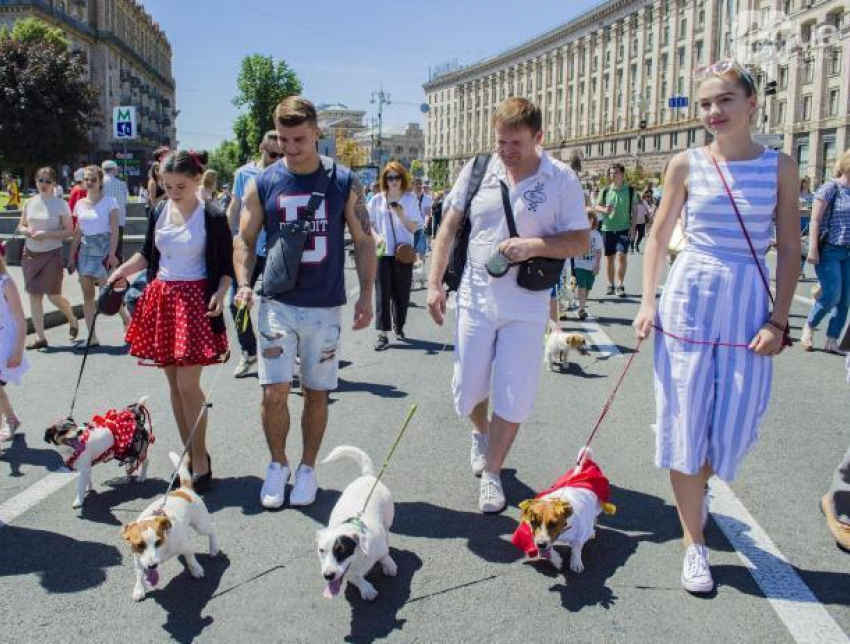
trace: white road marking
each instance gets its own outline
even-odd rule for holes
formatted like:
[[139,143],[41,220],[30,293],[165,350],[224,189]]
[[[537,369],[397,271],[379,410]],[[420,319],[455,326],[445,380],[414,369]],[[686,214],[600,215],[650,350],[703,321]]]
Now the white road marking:
[[728,486],[722,481],[715,479],[711,483],[711,513],[714,519],[734,548],[739,557],[758,584],[769,602],[796,642],[808,642],[821,644],[848,643],[847,636],[769,537]]
[[591,340],[591,343],[596,346],[598,352],[607,357],[618,357],[622,358],[622,354],[607,334],[600,327],[593,316],[589,316],[586,320],[581,323],[583,328]]
[[9,524],[21,515],[78,477],[78,472],[65,471],[67,472],[53,472],[44,477],[0,506],[0,529]]

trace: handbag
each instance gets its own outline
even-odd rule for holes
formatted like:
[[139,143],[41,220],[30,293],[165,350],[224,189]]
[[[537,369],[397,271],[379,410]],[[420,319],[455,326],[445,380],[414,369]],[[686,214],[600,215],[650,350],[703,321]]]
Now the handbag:
[[469,219],[471,204],[483,181],[491,156],[487,154],[477,154],[474,160],[467,190],[463,212],[463,218],[454,236],[449,252],[449,260],[442,280],[448,291],[457,291],[460,285],[467,260],[469,240],[471,232],[471,223]]
[[[708,156],[710,157],[721,180],[732,205],[747,242],[772,306],[775,306],[775,298],[770,288],[768,280],[764,270],[759,260],[744,222],[728,184],[715,158],[706,148]],[[790,326],[787,322],[783,331],[782,347],[790,347],[794,345],[790,334]]]
[[413,264],[416,258],[416,253],[414,248],[411,244],[405,243],[399,244],[397,241],[394,222],[394,214],[388,205],[388,216],[390,220],[395,249],[395,258],[396,262],[405,265]]
[[335,172],[334,161],[326,157],[321,157],[321,165],[323,170],[317,178],[315,186],[307,205],[303,210],[304,216],[294,221],[281,222],[277,233],[268,244],[266,264],[263,274],[262,291],[266,297],[276,297],[295,288],[304,248],[310,235],[316,212],[322,203],[331,180]]
[[21,263],[25,247],[25,239],[18,234],[17,226],[12,237],[6,242],[3,248],[3,252],[7,265],[14,265],[19,266]]
[[821,253],[824,247],[828,242],[829,238],[829,225],[830,224],[839,190],[837,188],[830,202],[828,214],[829,219],[825,216],[822,222],[817,241],[818,252]]
[[[541,257],[533,257],[518,264],[517,282],[520,287],[533,291],[549,290],[558,284],[565,264],[566,259],[560,259]],[[511,238],[520,237],[516,228],[508,187],[504,182],[500,180],[501,193],[508,226]]]

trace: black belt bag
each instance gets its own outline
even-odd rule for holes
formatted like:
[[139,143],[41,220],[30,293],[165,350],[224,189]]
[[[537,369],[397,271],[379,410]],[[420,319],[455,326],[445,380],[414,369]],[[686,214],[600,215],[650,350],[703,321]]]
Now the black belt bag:
[[262,292],[265,296],[274,297],[295,289],[304,248],[310,235],[316,212],[322,203],[335,169],[334,161],[325,157],[321,157],[322,171],[317,179],[313,192],[304,211],[304,218],[288,222],[282,222],[277,233],[268,245],[266,264],[263,274]]
[[[565,263],[565,259],[559,259],[540,257],[534,257],[518,264],[517,282],[520,287],[533,291],[549,290],[559,283]],[[516,227],[508,187],[504,182],[500,180],[503,204],[511,237],[520,237]]]

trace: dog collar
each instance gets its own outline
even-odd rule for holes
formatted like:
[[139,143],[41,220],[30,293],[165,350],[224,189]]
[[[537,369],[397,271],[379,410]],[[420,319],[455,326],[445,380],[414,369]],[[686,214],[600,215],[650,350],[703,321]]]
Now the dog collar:
[[358,530],[361,534],[366,532],[366,529],[365,525],[359,516],[355,516],[357,517],[352,517],[342,522],[342,523],[346,523],[354,525]]

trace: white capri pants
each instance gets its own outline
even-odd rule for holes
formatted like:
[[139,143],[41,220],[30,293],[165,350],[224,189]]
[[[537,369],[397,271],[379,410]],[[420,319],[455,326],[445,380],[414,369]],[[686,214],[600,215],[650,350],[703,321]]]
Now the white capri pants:
[[458,307],[455,335],[454,364],[452,387],[456,414],[468,418],[476,405],[489,397],[494,413],[510,423],[523,423],[531,416],[537,392],[544,349],[543,339],[547,320],[533,322],[502,319],[473,308]]

